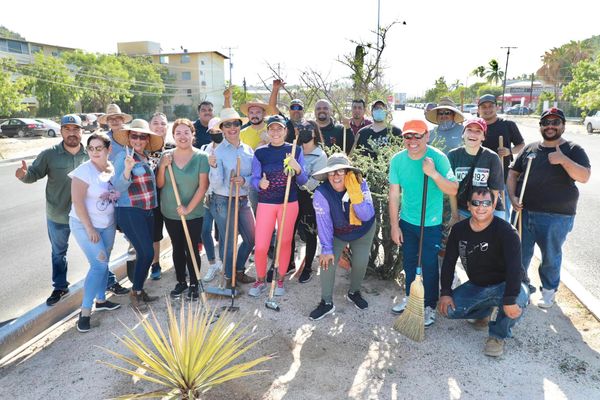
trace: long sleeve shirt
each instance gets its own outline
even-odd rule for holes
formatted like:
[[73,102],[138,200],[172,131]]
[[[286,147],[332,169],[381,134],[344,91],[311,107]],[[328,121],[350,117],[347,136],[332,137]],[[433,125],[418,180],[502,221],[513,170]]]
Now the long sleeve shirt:
[[63,142],[60,143],[52,147],[41,152],[36,158],[21,181],[25,183],[33,183],[47,176],[48,178],[45,191],[46,203],[46,214],[48,219],[54,222],[62,224],[69,224],[69,219],[68,215],[71,208],[71,180],[67,175],[81,164],[88,160],[88,156],[81,144],[79,151],[74,155],[65,150]]
[[120,194],[117,203],[117,207],[134,207],[149,210],[158,207],[155,175],[149,163],[141,158],[136,152],[133,157],[136,162],[131,172],[129,180],[124,177],[126,152],[124,151],[118,154],[114,162],[115,170],[115,174],[113,178],[113,186]]
[[304,154],[304,168],[308,178],[308,180],[302,188],[312,192],[318,187],[321,182],[313,178],[312,175],[316,172],[326,167],[327,165],[327,156],[323,150],[319,147],[316,147],[314,150],[307,154]]
[[237,163],[237,157],[240,156],[240,174],[244,179],[244,184],[240,186],[240,196],[247,196],[252,175],[252,166],[253,152],[249,145],[240,142],[239,146],[235,146],[225,139],[217,147],[214,152],[217,162],[217,167],[210,167],[209,178],[210,184],[213,194],[224,196],[229,196],[231,170],[235,174]]

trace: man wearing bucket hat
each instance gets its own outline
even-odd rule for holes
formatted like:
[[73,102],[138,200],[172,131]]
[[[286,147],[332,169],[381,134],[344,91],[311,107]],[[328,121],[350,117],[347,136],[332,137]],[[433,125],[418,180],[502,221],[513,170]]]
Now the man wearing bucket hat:
[[109,104],[106,109],[106,113],[98,118],[99,123],[102,125],[108,125],[109,129],[107,135],[111,138],[112,144],[111,143],[112,150],[109,156],[109,161],[114,162],[115,158],[120,152],[124,151],[124,147],[117,143],[113,138],[114,133],[122,129],[123,125],[128,123],[132,120],[132,116],[126,113],[122,113],[120,107],[116,104]]
[[321,269],[321,301],[315,310],[311,312],[309,318],[316,321],[335,311],[333,303],[333,294],[335,275],[340,257],[345,247],[349,245],[353,254],[352,263],[350,288],[346,295],[347,300],[351,302],[359,309],[363,310],[368,308],[368,302],[361,296],[360,288],[364,278],[370,254],[371,245],[376,231],[375,212],[370,191],[366,181],[363,177],[360,170],[352,166],[345,153],[335,153],[329,157],[326,167],[313,174],[313,178],[323,182],[315,191],[313,201],[317,221],[318,233],[322,248],[319,262]]
[[462,145],[463,133],[463,128],[461,124],[464,120],[464,115],[456,108],[456,104],[449,98],[445,97],[440,99],[438,106],[426,112],[424,117],[430,122],[437,125],[430,133],[430,137],[429,144],[439,147],[447,156],[449,151]]
[[68,215],[71,208],[71,180],[67,175],[82,163],[88,160],[88,156],[81,142],[82,134],[82,123],[80,117],[76,115],[64,115],[61,120],[61,135],[63,139],[60,143],[41,152],[29,167],[23,159],[20,168],[16,169],[15,176],[24,183],[33,183],[47,176],[46,193],[46,208],[47,228],[51,246],[52,276],[54,290],[46,302],[47,306],[52,306],[68,293],[67,269],[68,265],[66,256],[70,232]]
[[260,100],[256,100],[241,105],[240,108],[241,112],[248,117],[250,125],[244,128],[240,132],[240,138],[242,142],[250,146],[254,150],[260,145],[267,144],[265,117],[274,113],[269,105]]
[[[458,186],[447,156],[439,150],[427,144],[429,133],[426,123],[421,120],[409,120],[402,127],[405,149],[393,156],[390,163],[389,180],[389,214],[392,240],[397,244],[403,246],[403,263],[406,276],[405,286],[408,297],[410,285],[416,276],[421,222],[421,210],[425,209],[424,231],[422,247],[421,265],[425,291],[425,326],[431,326],[435,321],[435,310],[439,294],[439,272],[437,255],[442,237],[443,194],[456,195]],[[402,313],[406,305],[406,298],[391,309],[395,313]],[[424,181],[427,176],[427,197],[423,205]],[[400,201],[401,194],[401,212],[399,217]]]
[[158,298],[148,295],[144,290],[144,282],[146,278],[154,256],[153,241],[153,232],[154,226],[153,209],[158,207],[155,176],[150,164],[149,153],[162,149],[164,142],[163,138],[150,130],[148,122],[142,119],[135,119],[126,127],[113,134],[113,140],[126,149],[117,155],[114,162],[115,168],[115,174],[112,181],[114,188],[121,193],[117,201],[116,216],[116,222],[135,249],[136,255],[133,284],[130,294],[131,305],[136,308]]
[[[209,179],[212,193],[210,203],[211,212],[216,221],[219,233],[219,243],[225,243],[225,235],[227,231],[231,235],[227,238],[228,248],[222,250],[226,259],[225,272],[227,287],[231,288],[232,273],[236,273],[236,283],[251,283],[256,280],[245,273],[245,264],[254,247],[255,239],[255,219],[248,200],[249,187],[252,174],[252,161],[254,153],[251,147],[241,141],[240,136],[240,128],[242,124],[242,117],[232,108],[222,108],[220,115],[220,121],[218,127],[223,131],[224,141],[215,149],[214,158],[210,160],[210,166]],[[234,196],[235,188],[234,193],[230,193],[231,173],[235,174],[238,156],[240,160],[240,177],[233,177],[233,183],[239,187],[239,200],[238,229],[243,241],[238,249],[233,249],[234,218],[229,218],[229,229],[227,229],[227,213],[229,196]],[[238,251],[236,266],[232,265],[233,251]]]
[[[503,164],[505,183],[508,177],[509,165],[513,159],[513,155],[519,154],[525,145],[524,140],[515,122],[503,119],[497,116],[496,107],[496,97],[491,94],[485,94],[478,99],[478,115],[486,121],[488,128],[486,134],[486,138],[481,145],[496,152],[500,157]],[[508,197],[508,192],[505,192],[504,204],[505,208],[505,218],[508,222],[510,218],[510,201]],[[500,137],[502,137],[502,148],[500,145]]]
[[[522,211],[522,265],[527,269],[533,256],[535,244],[541,249],[542,257],[539,273],[542,286],[542,298],[538,306],[544,308],[552,307],[555,295],[560,282],[560,271],[562,259],[562,246],[573,226],[579,195],[575,182],[587,183],[591,173],[591,167],[589,159],[582,147],[561,137],[565,130],[565,117],[563,111],[553,107],[543,112],[539,122],[542,141],[528,144],[518,156],[510,168],[507,184],[507,191],[515,211]],[[521,191],[528,162],[531,164],[522,203],[519,203],[518,195]],[[534,158],[530,160],[530,154],[535,154]]]
[[400,129],[387,121],[389,114],[386,103],[382,100],[377,100],[371,104],[371,112],[374,122],[371,124],[359,130],[355,138],[357,146],[363,146],[363,153],[368,154],[372,154],[373,152],[370,141],[374,142],[377,147],[384,147],[388,145],[390,135],[400,137],[402,133]]

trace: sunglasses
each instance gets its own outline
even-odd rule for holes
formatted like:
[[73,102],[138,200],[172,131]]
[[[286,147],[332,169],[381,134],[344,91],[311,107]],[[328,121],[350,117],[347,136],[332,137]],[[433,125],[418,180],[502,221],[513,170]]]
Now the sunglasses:
[[417,139],[422,139],[425,135],[425,134],[407,133],[408,134],[404,134],[403,137],[405,140],[409,140],[414,138]]
[[470,202],[472,206],[476,207],[481,206],[486,208],[491,206],[492,205],[492,201],[490,200],[471,200]]
[[90,152],[95,151],[100,152],[107,147],[105,146],[92,146],[90,145],[86,147],[87,151]]
[[449,116],[453,114],[451,111],[438,111],[437,114],[437,116]]
[[540,126],[545,126],[543,127],[550,126],[559,126],[562,124],[562,120],[560,119],[544,119],[540,121]]
[[222,123],[222,127],[227,128],[235,127],[239,127],[241,126],[241,122],[238,120],[234,120],[236,121],[229,121]]
[[129,135],[130,139],[137,140],[147,140],[149,136],[145,135],[131,134]]
[[344,169],[339,169],[339,170],[328,172],[328,176],[334,176],[336,175],[341,176],[345,176],[346,174],[346,170]]
[[297,111],[303,110],[303,107],[301,105],[295,104],[290,106],[290,110]]

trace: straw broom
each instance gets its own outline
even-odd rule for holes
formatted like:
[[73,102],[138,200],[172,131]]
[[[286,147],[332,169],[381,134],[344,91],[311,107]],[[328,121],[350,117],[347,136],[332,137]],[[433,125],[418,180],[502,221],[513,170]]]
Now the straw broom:
[[418,265],[416,271],[416,276],[410,287],[410,294],[405,311],[396,319],[393,328],[408,338],[419,342],[424,340],[424,287],[422,277],[422,252],[424,229],[428,181],[428,177],[425,173],[423,187],[422,208],[420,226],[420,233],[418,253]]

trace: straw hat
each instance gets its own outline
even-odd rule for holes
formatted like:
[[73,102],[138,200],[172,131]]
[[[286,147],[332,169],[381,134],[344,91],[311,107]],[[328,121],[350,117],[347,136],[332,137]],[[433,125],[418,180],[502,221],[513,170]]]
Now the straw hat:
[[112,116],[120,116],[124,118],[124,123],[129,123],[134,118],[130,115],[125,113],[122,113],[120,107],[116,104],[109,104],[106,109],[106,113],[98,118],[99,123],[102,124],[107,124],[107,119]]
[[331,172],[343,169],[347,169],[359,174],[362,174],[360,170],[352,166],[347,156],[343,153],[334,153],[328,158],[327,162],[327,166],[316,172],[311,176],[318,181],[323,181],[327,179],[329,171]]
[[231,108],[223,108],[221,111],[219,116],[221,120],[219,124],[219,128],[224,122],[236,120],[240,120],[243,126],[248,120],[247,118],[242,118],[235,109]]
[[243,104],[240,106],[240,110],[244,115],[248,116],[250,106],[251,107],[259,107],[263,109],[265,116],[270,115],[276,114],[269,105],[270,104],[265,103],[261,100],[258,100],[258,99],[253,101]]
[[442,109],[449,110],[454,112],[454,122],[458,123],[462,123],[464,121],[464,117],[462,113],[456,108],[456,104],[449,98],[445,97],[440,99],[438,106],[432,109],[425,113],[425,118],[430,122],[434,124],[438,124],[437,111]]
[[142,119],[135,119],[127,126],[115,133],[113,133],[113,138],[115,141],[123,146],[130,146],[129,141],[129,135],[131,131],[147,134],[149,139],[146,145],[146,150],[152,152],[162,149],[164,143],[164,139],[150,130],[148,122]]

